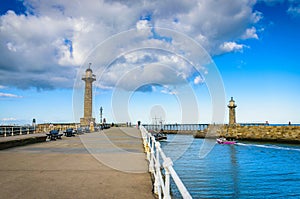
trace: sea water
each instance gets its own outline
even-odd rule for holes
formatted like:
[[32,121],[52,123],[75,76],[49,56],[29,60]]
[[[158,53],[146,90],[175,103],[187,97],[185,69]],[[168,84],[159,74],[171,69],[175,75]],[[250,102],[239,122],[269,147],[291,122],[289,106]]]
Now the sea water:
[[[199,151],[205,139],[195,139],[190,135],[168,135],[168,141],[160,143],[166,155],[170,157],[174,160],[174,168],[193,198],[300,198],[300,145],[279,144],[258,142],[240,142],[236,145],[222,145],[216,144],[208,154],[203,158],[199,158]],[[171,183],[171,190],[174,198],[182,198],[173,181]]]

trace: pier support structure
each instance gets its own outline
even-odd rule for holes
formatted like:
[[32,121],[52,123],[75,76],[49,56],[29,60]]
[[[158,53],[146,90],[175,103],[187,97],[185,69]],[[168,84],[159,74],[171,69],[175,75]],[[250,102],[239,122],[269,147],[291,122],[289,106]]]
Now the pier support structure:
[[228,107],[229,109],[229,125],[233,125],[236,124],[236,115],[235,108],[238,106],[235,104],[235,100],[234,102],[233,97],[231,97],[231,101],[230,99]]
[[82,78],[82,79],[85,83],[84,103],[84,117],[82,118],[80,118],[80,125],[83,126],[90,126],[91,124],[95,124],[95,118],[92,117],[92,84],[96,79],[96,77],[90,67],[91,63],[90,63],[88,68],[85,73],[85,74]]

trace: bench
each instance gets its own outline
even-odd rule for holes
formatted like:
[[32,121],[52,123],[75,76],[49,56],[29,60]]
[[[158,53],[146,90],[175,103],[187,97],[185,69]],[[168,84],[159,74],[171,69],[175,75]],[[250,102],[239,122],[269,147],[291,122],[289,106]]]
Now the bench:
[[49,138],[51,140],[61,139],[61,136],[64,134],[60,134],[59,131],[60,130],[51,130],[47,135],[46,133],[48,139]]
[[67,129],[66,128],[66,132],[65,130],[64,133],[66,137],[70,137],[75,136],[76,132],[71,128]]

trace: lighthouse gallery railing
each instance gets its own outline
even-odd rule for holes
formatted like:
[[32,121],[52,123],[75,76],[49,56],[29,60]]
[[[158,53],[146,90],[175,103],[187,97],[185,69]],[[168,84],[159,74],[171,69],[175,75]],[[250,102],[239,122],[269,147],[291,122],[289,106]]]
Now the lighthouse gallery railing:
[[[170,176],[172,177],[179,191],[184,199],[192,198],[188,191],[175,171],[173,167],[173,163],[171,159],[165,155],[163,151],[160,146],[160,143],[156,141],[154,137],[142,126],[140,126],[140,129],[142,136],[144,147],[147,154],[147,159],[149,162],[149,170],[153,175],[155,180],[154,183],[154,193],[158,195],[159,199],[162,198],[167,199],[171,198],[170,195]],[[163,178],[162,167],[165,172],[165,178]],[[162,159],[162,164],[161,162]]]

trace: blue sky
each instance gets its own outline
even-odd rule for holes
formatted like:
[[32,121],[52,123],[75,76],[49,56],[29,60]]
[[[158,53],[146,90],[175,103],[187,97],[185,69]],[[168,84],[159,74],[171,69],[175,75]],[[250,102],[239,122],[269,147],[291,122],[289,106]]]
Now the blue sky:
[[[239,1],[235,0],[211,1],[198,0],[184,1],[143,1],[76,1],[72,3],[57,0],[40,2],[33,0],[15,1],[5,0],[0,2],[0,124],[28,124],[35,117],[38,123],[53,122],[78,122],[82,115],[83,83],[80,79],[89,62],[93,62],[92,68],[97,77],[94,87],[94,115],[99,122],[99,107],[103,107],[105,116],[109,122],[140,121],[151,124],[153,117],[161,118],[167,123],[195,122],[206,123],[212,122],[214,103],[223,99],[213,99],[210,92],[215,89],[223,89],[213,87],[207,83],[211,69],[206,67],[210,60],[221,75],[225,93],[224,99],[226,103],[233,97],[237,104],[237,121],[241,122],[300,123],[300,61],[300,2],[291,0]],[[204,48],[197,53],[189,42],[200,45]],[[226,104],[224,106],[225,115],[224,122],[228,121]],[[200,60],[194,59],[194,54]]]

